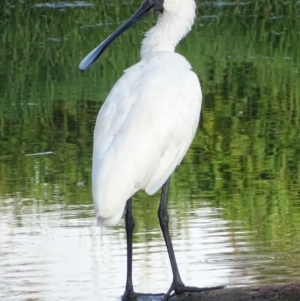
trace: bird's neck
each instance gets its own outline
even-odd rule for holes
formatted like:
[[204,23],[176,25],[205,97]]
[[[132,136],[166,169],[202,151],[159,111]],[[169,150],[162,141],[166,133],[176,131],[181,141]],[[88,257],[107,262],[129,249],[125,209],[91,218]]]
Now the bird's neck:
[[[146,57],[150,53],[157,51],[169,51],[174,52],[175,48],[182,38],[186,36],[191,29],[194,22],[195,14],[195,1],[190,1],[191,5],[184,6],[176,11],[170,11],[164,10],[164,12],[160,15],[156,24],[151,30],[147,32],[144,39],[142,43],[141,54],[142,59]],[[186,0],[182,3],[184,3],[185,1],[190,2]]]

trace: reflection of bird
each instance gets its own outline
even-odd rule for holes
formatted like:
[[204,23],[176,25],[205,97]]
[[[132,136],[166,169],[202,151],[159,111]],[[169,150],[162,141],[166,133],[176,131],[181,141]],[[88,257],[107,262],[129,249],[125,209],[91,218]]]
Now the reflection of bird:
[[114,86],[101,109],[97,118],[94,134],[93,165],[92,181],[93,187],[93,197],[98,224],[108,226],[117,224],[121,217],[127,200],[125,220],[127,236],[127,281],[123,300],[127,299],[134,294],[132,282],[132,235],[135,222],[132,215],[131,204],[131,197],[139,190],[144,189],[149,195],[153,194],[162,186],[162,194],[158,214],[160,224],[168,251],[173,273],[173,283],[164,298],[167,299],[171,292],[179,293],[204,290],[208,288],[186,287],[180,277],[168,228],[168,216],[167,209],[169,182],[170,176],[185,155],[193,139],[197,126],[201,107],[202,95],[200,86],[197,76],[191,71],[191,67],[184,57],[174,52],[176,45],[190,30],[194,22],[195,12],[195,0],[145,0],[142,5],[134,15],[102,43],[83,59],[78,68],[83,71],[92,65],[115,38],[150,12],[159,11],[160,15],[156,25],[146,35],[143,41],[141,52],[141,61],[127,70],[118,82]]

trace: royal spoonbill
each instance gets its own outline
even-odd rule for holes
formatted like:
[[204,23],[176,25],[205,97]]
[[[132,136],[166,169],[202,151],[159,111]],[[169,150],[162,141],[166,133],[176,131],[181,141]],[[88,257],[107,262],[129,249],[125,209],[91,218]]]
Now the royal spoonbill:
[[92,65],[109,45],[123,32],[151,12],[159,12],[157,24],[146,34],[142,44],[140,62],[126,70],[121,78],[115,84],[98,114],[94,134],[92,178],[92,191],[98,225],[112,226],[118,223],[126,206],[125,218],[127,238],[127,278],[123,300],[128,300],[137,294],[133,291],[132,276],[132,236],[135,223],[132,213],[132,196],[139,190],[145,190],[150,196],[162,188],[162,193],[158,213],[159,222],[165,241],[173,274],[173,280],[170,288],[164,296],[166,301],[171,293],[180,294],[186,292],[197,292],[210,289],[217,289],[223,287],[201,288],[185,286],[180,276],[169,231],[168,224],[169,219],[167,210],[169,183],[170,177],[176,166],[180,164],[192,141],[196,131],[201,110],[202,94],[199,80],[186,59],[182,56],[175,52],[175,48],[181,39],[187,35],[194,22],[196,5],[194,0],[144,0],[139,9],[120,27],[81,61],[79,68],[82,72]]

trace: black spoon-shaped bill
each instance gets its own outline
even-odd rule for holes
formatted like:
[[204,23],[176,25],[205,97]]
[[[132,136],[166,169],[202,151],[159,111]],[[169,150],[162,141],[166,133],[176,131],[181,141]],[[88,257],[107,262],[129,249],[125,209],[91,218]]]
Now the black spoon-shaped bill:
[[164,11],[162,6],[163,0],[145,0],[138,10],[122,25],[113,33],[98,46],[92,51],[83,59],[79,65],[79,69],[82,73],[94,63],[111,43],[121,34],[148,14],[153,11]]

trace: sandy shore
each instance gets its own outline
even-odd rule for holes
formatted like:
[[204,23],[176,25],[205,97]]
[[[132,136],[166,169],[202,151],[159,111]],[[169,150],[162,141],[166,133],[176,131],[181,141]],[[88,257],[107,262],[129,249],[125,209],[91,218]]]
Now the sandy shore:
[[[300,301],[300,283],[290,283],[292,284],[274,285],[253,286],[249,287],[227,288],[220,290],[207,291],[200,293],[185,294],[178,296],[174,296],[168,300],[173,301],[246,301],[250,300],[261,301]],[[163,296],[161,295],[144,295],[136,298],[132,298],[131,300],[138,301],[160,301]]]

